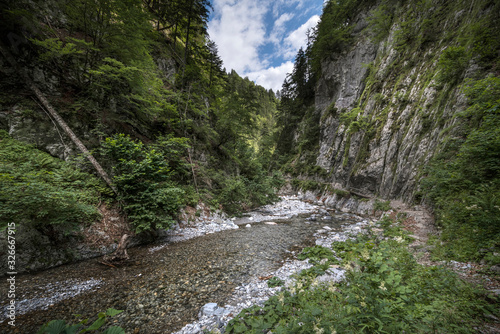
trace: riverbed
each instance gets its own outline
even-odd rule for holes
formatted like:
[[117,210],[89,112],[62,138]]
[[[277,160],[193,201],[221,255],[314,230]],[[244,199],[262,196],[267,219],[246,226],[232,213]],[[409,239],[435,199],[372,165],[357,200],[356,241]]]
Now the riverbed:
[[[19,275],[16,280],[16,301],[20,309],[16,316],[16,328],[9,327],[3,315],[0,332],[10,333],[36,333],[40,326],[53,319],[73,320],[73,314],[81,314],[83,318],[91,318],[110,307],[125,311],[111,319],[112,323],[123,327],[127,333],[171,333],[197,320],[200,308],[209,302],[223,305],[243,286],[258,277],[264,277],[275,271],[304,247],[314,244],[318,230],[340,230],[342,225],[349,221],[349,216],[326,211],[321,205],[311,205],[292,198],[288,198],[276,205],[267,207],[249,214],[243,218],[233,220],[239,227],[184,240],[182,229],[176,230],[177,242],[172,242],[172,237],[161,240],[155,244],[129,249],[130,261],[126,265],[116,268],[103,265],[96,259],[71,264],[32,274]],[[1,282],[0,287],[5,292],[7,282]],[[4,309],[6,301],[2,301],[0,305]]]

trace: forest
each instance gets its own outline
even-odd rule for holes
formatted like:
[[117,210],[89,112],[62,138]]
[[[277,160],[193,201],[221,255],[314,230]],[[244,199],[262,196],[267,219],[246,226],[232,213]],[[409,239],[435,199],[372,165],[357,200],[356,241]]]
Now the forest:
[[[3,133],[2,162],[2,223],[14,217],[54,236],[66,234],[78,224],[89,224],[98,215],[97,202],[120,203],[130,222],[137,232],[168,228],[182,206],[197,204],[200,200],[211,206],[233,213],[272,201],[282,178],[267,171],[272,151],[277,100],[275,94],[232,72],[226,73],[214,43],[208,39],[206,28],[210,7],[206,1],[108,1],[48,2],[40,13],[38,4],[17,1],[3,4],[2,35],[7,37],[4,43],[23,37],[24,41],[17,46],[19,67],[41,66],[57,84],[50,93],[56,94],[50,101],[61,115],[71,124],[83,124],[79,132],[86,137],[85,144],[112,177],[117,194],[91,174],[93,168],[76,154],[61,162],[37,150],[36,146],[19,143]],[[22,113],[41,118],[47,117],[30,96],[23,78],[11,73],[2,83],[2,106],[23,104]],[[38,207],[52,207],[51,212],[39,212]]]

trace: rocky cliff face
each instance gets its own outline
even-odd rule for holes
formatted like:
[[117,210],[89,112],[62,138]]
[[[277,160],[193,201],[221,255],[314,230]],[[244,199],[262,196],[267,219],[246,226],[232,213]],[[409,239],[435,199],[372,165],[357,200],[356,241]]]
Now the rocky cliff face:
[[[440,69],[437,63],[444,50],[458,39],[460,27],[471,22],[480,10],[476,11],[471,7],[469,13],[459,9],[447,15],[446,21],[439,22],[439,33],[430,40],[425,40],[415,46],[401,46],[401,26],[404,19],[395,19],[386,37],[379,42],[374,42],[366,20],[367,12],[358,15],[353,46],[348,50],[323,63],[321,76],[316,87],[315,105],[317,113],[321,114],[321,132],[319,153],[317,157],[317,164],[329,172],[328,180],[336,187],[367,195],[412,201],[417,193],[420,174],[433,155],[439,151],[440,144],[450,135],[452,126],[456,122],[455,115],[466,108],[466,101],[460,90],[461,82],[474,75],[478,67],[472,57],[455,83],[439,82]],[[408,5],[396,11],[396,18],[411,10]],[[457,34],[447,29],[457,29]]]

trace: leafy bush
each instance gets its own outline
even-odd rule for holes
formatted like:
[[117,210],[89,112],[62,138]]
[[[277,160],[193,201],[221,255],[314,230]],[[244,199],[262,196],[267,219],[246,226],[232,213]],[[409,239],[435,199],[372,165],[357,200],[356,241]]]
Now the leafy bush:
[[268,280],[267,283],[268,287],[272,288],[275,287],[283,286],[284,285],[284,281],[275,276],[274,276]]
[[[123,207],[136,231],[141,232],[160,228],[168,229],[175,220],[179,209],[183,203],[183,192],[171,178],[174,173],[169,165],[168,153],[174,149],[163,142],[162,147],[146,146],[140,142],[133,141],[130,137],[122,134],[106,139],[102,144],[102,154],[113,161],[113,179],[119,191],[119,200],[123,201]],[[172,156],[176,156],[175,151]],[[180,162],[173,159],[176,163]]]
[[[72,334],[83,333],[91,331],[96,331],[100,329],[106,322],[108,318],[119,314],[124,311],[109,308],[106,312],[102,312],[98,314],[98,319],[85,329],[81,328],[88,323],[88,319],[84,319],[74,325],[68,324],[63,320],[53,320],[41,327],[37,334]],[[99,333],[102,334],[125,334],[125,331],[121,327],[113,326]]]
[[320,260],[326,259],[332,263],[336,263],[338,262],[334,254],[330,249],[323,247],[318,246],[314,246],[312,247],[308,247],[304,248],[300,254],[296,257],[300,260],[305,260],[306,258],[310,259],[310,262],[313,261],[312,263],[316,263],[322,261]]
[[409,15],[406,19],[400,23],[400,29],[396,31],[395,36],[395,42],[397,50],[403,50],[409,46],[417,38],[416,20]]
[[298,190],[307,191],[312,191],[321,189],[322,185],[322,184],[316,181],[312,180],[311,180],[292,179],[291,182],[293,188],[298,191]]
[[36,149],[32,146],[13,139],[4,131],[0,131],[0,228],[4,228],[9,223],[14,221],[19,224],[28,224],[56,239],[63,233],[68,233],[77,228],[79,224],[91,223],[100,217],[96,207],[104,194],[110,195],[110,190],[99,180],[95,177],[79,170],[73,166]]
[[353,133],[358,131],[366,129],[369,125],[369,121],[368,121],[367,117],[362,115],[363,110],[359,108],[353,108],[351,111],[340,114],[340,122],[346,126],[348,133]]
[[374,205],[374,211],[387,211],[391,209],[390,202],[391,201],[381,201],[377,199],[376,198]]
[[362,6],[369,5],[371,1],[348,0],[344,1],[327,1],[324,6],[320,21],[315,31],[313,31],[314,37],[314,42],[311,48],[311,57],[314,64],[313,66],[315,70],[320,69],[321,61],[336,53],[344,51],[352,40],[352,31],[354,27],[353,17],[355,13],[361,10]]
[[462,46],[458,46],[456,47],[449,47],[444,50],[439,59],[438,64],[440,71],[437,79],[439,83],[443,84],[448,83],[456,83],[461,77],[467,66],[470,57],[468,55],[465,48]]
[[372,14],[368,18],[369,27],[373,35],[372,39],[376,42],[379,42],[386,38],[389,33],[392,24],[393,14],[393,9],[384,4],[379,6],[370,13]]
[[250,178],[242,176],[230,176],[222,172],[216,173],[214,178],[219,188],[215,190],[217,201],[227,213],[237,213],[252,208],[274,202],[279,199],[275,192],[284,184],[282,173],[276,172],[271,175],[265,175],[261,168],[253,172],[257,174]]

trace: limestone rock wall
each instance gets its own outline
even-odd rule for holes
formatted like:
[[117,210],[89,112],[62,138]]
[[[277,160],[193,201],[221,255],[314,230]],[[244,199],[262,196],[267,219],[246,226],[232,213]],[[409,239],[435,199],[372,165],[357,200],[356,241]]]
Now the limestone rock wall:
[[[320,146],[316,164],[327,170],[329,182],[336,187],[371,196],[412,201],[418,189],[418,180],[424,168],[449,133],[445,129],[449,128],[456,120],[453,116],[466,108],[466,101],[458,85],[439,84],[436,79],[439,72],[437,64],[442,52],[450,42],[439,39],[429,45],[413,50],[399,48],[396,41],[399,28],[397,23],[392,26],[387,38],[375,44],[370,37],[369,29],[358,29],[353,47],[323,63],[321,76],[316,88],[315,104],[316,112],[321,114],[321,129]],[[356,120],[364,125],[357,131],[342,123],[342,114],[350,112],[356,107],[360,110]],[[471,62],[462,80],[474,73],[476,66]],[[366,27],[361,14],[358,24]]]

